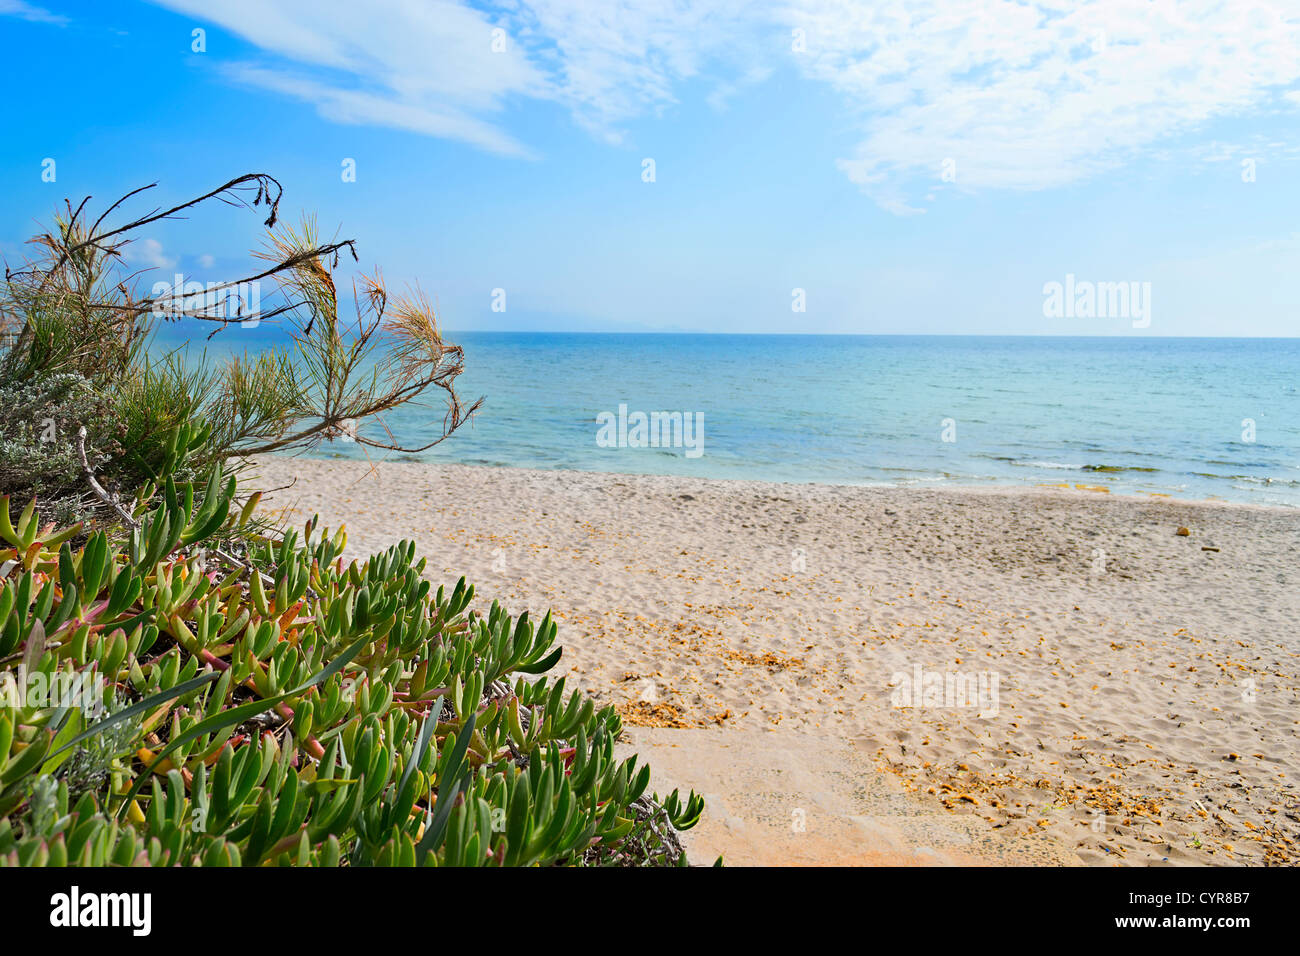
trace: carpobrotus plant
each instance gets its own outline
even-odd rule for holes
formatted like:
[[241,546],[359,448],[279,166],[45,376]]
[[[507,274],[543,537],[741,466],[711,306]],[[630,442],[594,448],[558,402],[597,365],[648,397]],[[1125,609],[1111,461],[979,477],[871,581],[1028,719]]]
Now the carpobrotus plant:
[[685,864],[677,833],[698,821],[702,799],[649,795],[650,770],[634,757],[615,759],[618,715],[542,675],[559,660],[554,622],[512,616],[494,603],[486,616],[467,611],[474,590],[463,582],[434,592],[409,541],[361,562],[344,563],[345,533],[315,526],[270,537],[250,529],[257,496],[237,505],[235,481],[217,470],[204,487],[171,481],[123,508],[124,531],[82,534],[80,527],[42,527],[33,502],[14,519],[7,496],[0,499],[0,865],[424,865]]

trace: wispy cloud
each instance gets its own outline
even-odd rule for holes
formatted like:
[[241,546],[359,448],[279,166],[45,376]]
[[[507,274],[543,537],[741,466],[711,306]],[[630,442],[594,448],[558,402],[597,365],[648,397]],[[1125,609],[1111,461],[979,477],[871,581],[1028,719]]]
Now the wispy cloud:
[[834,87],[857,116],[863,139],[840,165],[849,177],[886,205],[906,208],[904,196],[935,184],[944,159],[953,159],[957,184],[965,188],[1040,189],[1076,182],[1135,158],[1150,146],[1218,118],[1241,114],[1265,104],[1300,79],[1300,12],[1282,0],[1187,0],[1120,0],[1015,2],[1008,0],[854,2],[830,0],[798,0],[783,11],[787,23],[806,32],[805,73]]
[[67,17],[60,15],[21,0],[0,0],[0,16],[12,16],[34,22],[41,22],[56,25],[65,25],[69,22]]
[[456,140],[502,155],[531,155],[509,131],[507,105],[530,100],[560,104],[597,139],[624,143],[627,123],[672,109],[689,82],[717,109],[739,90],[784,69],[835,91],[843,105],[837,136],[847,128],[857,141],[837,160],[840,169],[883,207],[901,215],[923,210],[947,170],[958,189],[1046,189],[1080,181],[1143,157],[1215,120],[1300,103],[1300,12],[1290,0],[788,0],[778,5],[740,0],[520,0],[481,10],[448,0],[374,0],[363,8],[343,0],[154,0],[167,7],[218,24],[258,46],[269,60],[228,64],[230,76],[308,102],[331,121],[389,126]]
[[[337,122],[391,127],[465,142],[497,154],[528,156],[531,151],[490,120],[515,96],[546,97],[549,83],[520,48],[507,42],[500,52],[493,50],[495,24],[486,14],[454,2],[422,0],[370,0],[362,6],[348,0],[224,0],[220,5],[201,0],[154,0],[161,5],[196,18],[196,22],[215,23],[255,45],[273,58],[263,62],[226,62],[227,73],[235,79],[312,103],[323,116]],[[220,55],[218,45],[208,42],[208,55]]]
[[175,257],[167,256],[161,243],[152,237],[138,240],[133,240],[122,249],[122,257],[128,264],[137,265],[146,268],[156,268],[169,269],[174,267],[178,261]]
[[402,129],[421,134],[464,142],[499,155],[532,157],[532,151],[492,124],[479,119],[455,105],[439,103],[436,99],[395,97],[388,92],[342,88],[278,70],[241,63],[229,66],[227,72],[233,79],[310,102],[325,119],[344,124],[381,126]]
[[638,117],[656,114],[677,103],[676,87],[687,80],[704,79],[715,88],[715,104],[735,90],[737,76],[748,83],[767,75],[769,67],[755,61],[758,48],[754,41],[755,29],[764,25],[763,6],[746,0],[606,0],[597,4],[586,0],[528,0],[509,18],[523,41],[548,70],[552,94],[570,109],[578,122],[597,136],[616,143],[624,140],[621,124]]

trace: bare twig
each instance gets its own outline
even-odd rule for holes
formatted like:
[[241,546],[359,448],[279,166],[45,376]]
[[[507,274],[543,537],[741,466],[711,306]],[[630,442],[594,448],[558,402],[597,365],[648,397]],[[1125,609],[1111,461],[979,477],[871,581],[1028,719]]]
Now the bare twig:
[[114,510],[131,529],[138,529],[141,525],[122,505],[117,498],[109,493],[97,480],[94,475],[88,460],[85,445],[87,434],[86,428],[83,424],[77,431],[77,449],[83,472],[91,488],[100,500],[114,509]]
[[[273,591],[277,586],[274,578],[267,574],[256,569],[249,563],[245,562],[223,550],[218,548],[208,547],[207,550],[221,560],[232,566],[249,574],[257,574],[263,585]],[[314,600],[319,597],[309,585],[306,589],[307,596]]]
[[[233,200],[223,195],[228,193],[238,200],[238,204],[248,205],[246,201],[237,195],[239,191],[257,185],[257,195],[251,205],[255,206],[265,202],[270,212],[264,224],[269,227],[274,226],[283,189],[279,182],[269,175],[260,173],[243,175],[199,197],[161,212],[156,211],[121,227],[102,233],[96,231],[105,218],[124,201],[134,195],[155,187],[156,183],[134,190],[114,203],[94,224],[84,240],[65,247],[61,256],[53,268],[46,273],[47,277],[62,267],[69,257],[89,246],[102,250],[104,240],[130,231],[157,221],[171,218],[177,213],[198,205],[214,197],[229,203]],[[90,197],[86,196],[73,215],[69,225],[75,222]],[[271,197],[272,186],[276,196]]]
[[[655,835],[659,840],[665,855],[670,863],[676,864],[685,852],[676,830],[668,816],[667,811],[650,797],[644,795],[631,804],[630,808],[636,811],[637,816]],[[656,820],[661,820],[664,826],[662,831],[656,825]]]

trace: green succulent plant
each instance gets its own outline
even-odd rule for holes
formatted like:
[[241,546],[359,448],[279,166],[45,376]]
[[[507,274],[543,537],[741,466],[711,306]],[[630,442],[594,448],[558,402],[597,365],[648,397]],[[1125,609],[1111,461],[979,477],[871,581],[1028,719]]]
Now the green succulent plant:
[[[0,498],[0,678],[8,692],[0,695],[0,865],[301,865],[645,865],[686,863],[676,832],[694,826],[704,807],[700,796],[650,795],[650,770],[635,757],[615,758],[620,716],[544,675],[560,658],[552,618],[513,617],[495,602],[485,615],[468,611],[474,590],[464,582],[434,591],[411,541],[345,565],[346,532],[319,528],[317,520],[273,538],[248,529],[256,498],[237,509],[235,480],[216,469],[204,484],[164,480],[160,495],[143,493],[124,533],[40,526],[34,501],[13,520],[8,497]],[[30,693],[33,686],[92,688],[74,701]],[[172,444],[182,458],[195,436],[180,434]]]

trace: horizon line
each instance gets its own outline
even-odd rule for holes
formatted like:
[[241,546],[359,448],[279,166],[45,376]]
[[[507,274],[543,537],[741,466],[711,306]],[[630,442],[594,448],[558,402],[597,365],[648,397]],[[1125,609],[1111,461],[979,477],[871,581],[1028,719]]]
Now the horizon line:
[[1084,338],[1138,340],[1166,339],[1209,340],[1300,340],[1300,335],[1193,335],[1159,334],[1155,335],[1046,333],[937,332],[911,333],[889,332],[769,332],[685,330],[533,329],[500,329],[444,328],[439,330],[448,334],[477,333],[506,334],[627,335],[745,335],[759,337],[913,337],[1024,338]]

